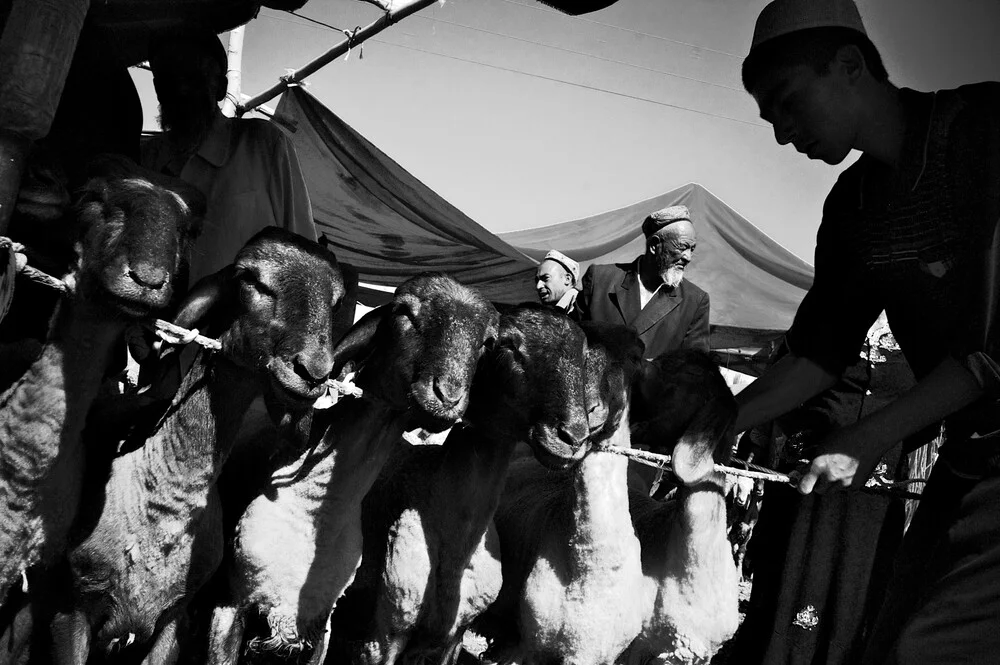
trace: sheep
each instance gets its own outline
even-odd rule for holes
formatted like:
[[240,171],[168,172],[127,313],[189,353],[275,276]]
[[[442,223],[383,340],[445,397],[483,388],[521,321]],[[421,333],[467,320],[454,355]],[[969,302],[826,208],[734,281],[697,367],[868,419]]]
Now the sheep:
[[85,454],[81,436],[87,414],[96,397],[115,344],[128,324],[167,306],[173,295],[173,280],[183,262],[186,249],[204,208],[203,199],[186,189],[184,199],[177,192],[143,177],[128,177],[128,168],[118,174],[93,179],[84,187],[73,210],[73,223],[79,230],[76,265],[65,279],[66,292],[52,317],[44,347],[31,365],[0,396],[0,599],[28,566],[54,559],[62,551],[79,503]]
[[[472,626],[491,641],[486,657],[502,662],[597,664],[610,663],[627,647],[641,628],[643,598],[634,592],[641,584],[640,546],[629,517],[626,483],[627,462],[623,457],[591,451],[571,472],[550,472],[528,457],[513,462],[495,519],[502,552],[503,586],[497,601]],[[629,396],[632,383],[639,370],[644,345],[635,333],[624,327],[592,323],[586,325],[588,348],[586,359],[587,392],[592,444],[606,441],[622,447],[629,447]]]
[[319,245],[278,227],[267,227],[245,243],[232,264],[197,284],[180,310],[175,322],[188,328],[196,321],[221,342],[222,350],[212,355],[200,350],[165,413],[142,444],[119,455],[110,463],[103,502],[91,506],[95,514],[85,516],[85,533],[68,555],[72,590],[71,609],[58,613],[51,623],[57,662],[84,663],[92,647],[106,654],[126,649],[149,664],[175,661],[187,603],[218,567],[223,553],[221,511],[215,483],[228,455],[246,409],[261,393],[270,412],[283,423],[292,422],[322,394],[334,363],[333,317],[345,290],[335,257]]
[[443,446],[403,446],[397,449],[363,503],[364,552],[357,578],[338,603],[332,619],[330,663],[391,663],[421,658],[421,662],[454,663],[467,625],[495,599],[500,589],[500,552],[492,520],[516,442],[527,440],[545,465],[561,469],[581,457],[588,432],[582,378],[585,338],[583,332],[561,313],[534,308],[518,308],[502,314],[497,347],[485,357],[475,375],[469,407],[462,426],[454,427]]
[[639,491],[630,491],[629,500],[633,523],[642,548],[643,583],[640,594],[653,600],[646,607],[642,629],[621,662],[685,665],[708,663],[724,642],[733,635],[738,625],[738,573],[727,537],[724,475],[713,470],[714,463],[724,461],[732,449],[736,404],[726,384],[710,357],[696,351],[682,351],[658,357],[647,370],[636,408],[647,419],[632,440],[648,444],[653,451],[667,452],[664,443],[677,441],[672,450],[672,468],[680,483],[674,498],[662,503]]
[[272,656],[304,656],[312,650],[311,662],[321,663],[329,634],[325,628],[336,602],[353,577],[361,556],[361,503],[394,446],[398,445],[404,429],[421,426],[433,431],[445,430],[464,415],[474,371],[485,348],[495,343],[499,314],[482,296],[441,274],[425,274],[408,280],[397,288],[393,301],[366,314],[340,342],[337,369],[349,361],[360,366],[355,379],[365,396],[343,398],[327,410],[314,413],[311,433],[316,449],[277,473],[272,487],[252,502],[239,521],[234,539],[228,596],[213,611],[208,663],[236,663],[248,621],[257,616],[260,635],[248,636],[248,649]]

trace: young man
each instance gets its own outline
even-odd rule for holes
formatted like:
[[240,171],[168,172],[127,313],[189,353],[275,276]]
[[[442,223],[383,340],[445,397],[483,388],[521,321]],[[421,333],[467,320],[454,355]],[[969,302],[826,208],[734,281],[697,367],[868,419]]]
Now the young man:
[[831,386],[857,353],[869,326],[883,308],[918,383],[890,405],[826,436],[798,486],[806,494],[836,485],[859,486],[888,447],[927,426],[946,418],[948,441],[927,487],[898,562],[896,575],[866,653],[866,663],[993,663],[1000,650],[1000,462],[1000,352],[994,318],[1000,302],[998,222],[1000,210],[1000,83],[984,83],[929,94],[893,86],[851,0],[777,0],[762,10],[743,69],[744,83],[781,145],[790,144],[810,158],[837,165],[855,148],[864,154],[843,173],[827,199],[817,239],[815,280],[787,336],[791,354],[739,395],[738,430],[767,422]]
[[217,36],[198,28],[191,28],[185,33],[155,41],[150,48],[149,61],[160,109],[160,119],[165,133],[143,144],[143,166],[180,178],[198,188],[209,202],[202,232],[195,243],[191,260],[191,283],[229,264],[246,241],[266,226],[280,226],[312,240],[318,239],[309,198],[295,151],[289,139],[272,123],[255,119],[234,119],[223,117],[218,104],[225,97],[227,86],[227,54]]

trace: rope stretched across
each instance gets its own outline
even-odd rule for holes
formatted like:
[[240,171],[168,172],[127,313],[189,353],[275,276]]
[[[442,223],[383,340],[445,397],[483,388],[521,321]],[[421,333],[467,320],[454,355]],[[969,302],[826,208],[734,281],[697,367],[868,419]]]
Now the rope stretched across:
[[[171,344],[184,344],[194,342],[211,351],[221,350],[221,344],[218,340],[199,335],[196,330],[190,330],[161,319],[155,319],[151,325],[161,339]],[[719,464],[714,465],[715,470],[730,475],[796,486],[796,482],[788,475],[747,462],[740,461],[745,468],[737,468]],[[595,450],[622,455],[651,467],[669,470],[671,456],[641,450],[601,444]],[[891,494],[907,498],[920,499],[920,494],[900,489],[907,484],[926,483],[925,479],[893,481],[883,478],[874,478],[875,484],[864,487],[862,491]],[[29,278],[65,293],[68,289],[65,282],[26,265],[19,271]],[[328,379],[325,385],[331,390],[340,394],[359,397],[363,396],[363,391],[352,383]],[[315,408],[326,408],[332,404],[333,400],[320,398]],[[13,251],[18,251],[22,246],[11,242]]]
[[[157,332],[159,337],[169,343],[177,344],[196,343],[210,351],[221,351],[221,341],[198,334],[196,330],[190,330],[161,319],[155,319],[151,325]],[[330,378],[325,383],[326,387],[343,395],[359,397],[363,396],[363,391],[352,383]],[[334,402],[321,399],[317,404],[315,408],[326,408]]]
[[[155,319],[143,324],[157,332],[158,337],[170,344],[179,344],[196,343],[210,351],[220,351],[222,346],[219,340],[203,336],[195,330],[190,330],[161,319]],[[10,273],[15,271],[23,277],[64,294],[70,292],[70,285],[64,281],[29,265],[24,264],[15,268],[14,254],[24,252],[24,246],[0,235],[0,250],[4,250],[10,254]],[[361,397],[364,392],[352,383],[329,379],[325,383],[328,389],[335,391],[342,395]],[[13,275],[4,275],[5,279],[0,280],[0,286],[10,290],[9,295],[4,289],[5,303],[13,298]],[[317,408],[324,408],[329,405],[322,401],[323,406]]]
[[[782,473],[746,462],[738,461],[747,468],[738,468],[717,463],[713,466],[716,471],[729,475],[796,486],[798,482],[787,474]],[[594,448],[599,451],[621,455],[637,462],[657,469],[670,470],[671,456],[648,451],[601,444]],[[911,484],[926,483],[926,479],[913,479],[898,481],[893,481],[880,477],[875,477],[859,491],[880,494],[888,494],[902,498],[919,499],[921,494],[901,489],[905,486]]]

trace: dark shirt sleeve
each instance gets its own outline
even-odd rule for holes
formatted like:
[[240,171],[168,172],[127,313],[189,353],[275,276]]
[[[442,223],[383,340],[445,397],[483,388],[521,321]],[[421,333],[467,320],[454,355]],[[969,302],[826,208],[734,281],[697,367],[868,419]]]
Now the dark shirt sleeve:
[[867,332],[883,308],[866,284],[859,260],[846,255],[849,244],[838,238],[840,231],[836,222],[843,217],[838,213],[838,206],[845,196],[857,197],[857,192],[843,186],[843,177],[825,201],[823,220],[817,238],[814,282],[800,305],[786,339],[790,351],[797,356],[811,360],[833,375],[840,376],[848,366],[853,365],[865,340]]
[[593,275],[594,267],[593,265],[588,268],[583,276],[580,291],[576,301],[576,305],[579,315],[579,321],[585,321],[592,320],[591,313],[591,304],[593,296],[593,283],[594,277]]
[[697,306],[696,312],[682,342],[682,348],[698,350],[706,352],[710,351],[710,330],[709,325],[710,299],[708,294],[704,293]]

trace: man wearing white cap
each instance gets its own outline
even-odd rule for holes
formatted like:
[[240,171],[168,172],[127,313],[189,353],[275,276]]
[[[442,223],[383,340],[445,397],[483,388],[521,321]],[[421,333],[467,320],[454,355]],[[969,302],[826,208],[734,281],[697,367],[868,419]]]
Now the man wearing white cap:
[[543,305],[557,309],[567,314],[575,320],[579,320],[579,311],[576,305],[577,296],[579,292],[577,288],[579,280],[579,263],[557,250],[550,250],[536,269],[536,281],[535,285],[540,301]]
[[592,265],[585,274],[578,303],[584,320],[602,321],[623,324],[635,329],[645,344],[646,356],[650,358],[681,348],[709,351],[709,295],[697,286],[684,278],[684,271],[691,261],[696,244],[696,235],[687,206],[677,205],[653,212],[643,221],[642,230],[646,240],[646,252],[630,264]]
[[800,307],[787,339],[791,353],[740,394],[739,431],[770,420],[831,386],[856,356],[868,328],[883,309],[919,383],[888,406],[826,436],[798,485],[802,493],[862,484],[883,452],[902,439],[946,419],[948,440],[930,478],[896,565],[896,573],[865,654],[864,663],[995,663],[1000,649],[1000,415],[1000,227],[1000,83],[988,82],[928,94],[895,87],[891,82],[851,0],[775,0],[760,13],[742,79],[781,145],[790,144],[810,158],[837,165],[855,148],[864,154],[842,174],[826,201],[817,240],[814,283]]

